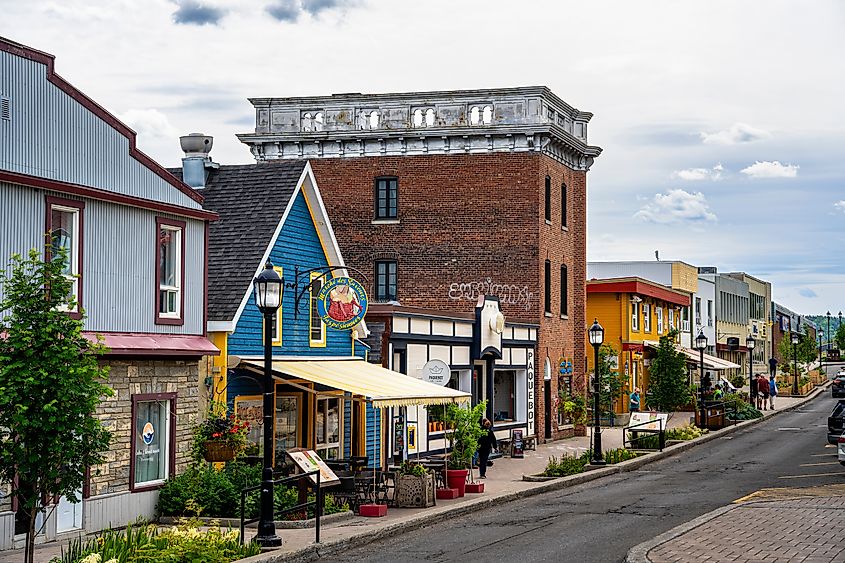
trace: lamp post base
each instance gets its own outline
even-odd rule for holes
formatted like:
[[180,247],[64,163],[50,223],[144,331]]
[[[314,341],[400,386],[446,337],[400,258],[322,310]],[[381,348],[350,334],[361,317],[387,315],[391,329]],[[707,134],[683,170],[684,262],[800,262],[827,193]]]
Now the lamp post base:
[[591,460],[590,463],[591,466],[603,466],[607,465],[606,461],[602,459],[600,460]]
[[270,536],[256,536],[253,541],[255,542],[263,548],[276,548],[282,546],[282,539],[276,535]]

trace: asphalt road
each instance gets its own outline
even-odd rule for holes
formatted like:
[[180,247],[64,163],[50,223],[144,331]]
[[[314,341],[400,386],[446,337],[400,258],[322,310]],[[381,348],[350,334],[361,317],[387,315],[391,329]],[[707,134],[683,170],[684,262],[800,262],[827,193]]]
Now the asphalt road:
[[763,488],[815,486],[845,482],[845,468],[837,462],[835,449],[826,445],[826,419],[835,402],[828,391],[798,409],[633,472],[611,476],[579,486],[533,497],[442,522],[389,539],[373,543],[327,560],[350,562],[426,561],[449,562],[528,562],[539,561],[607,562],[622,561],[630,548],[676,526]]

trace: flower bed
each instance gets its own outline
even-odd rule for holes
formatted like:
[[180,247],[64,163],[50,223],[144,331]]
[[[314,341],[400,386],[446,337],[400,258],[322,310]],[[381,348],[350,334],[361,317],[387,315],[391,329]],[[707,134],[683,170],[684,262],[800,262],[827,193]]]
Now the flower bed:
[[[533,478],[554,478],[572,475],[584,472],[592,457],[592,450],[587,450],[578,457],[565,455],[559,458],[555,456],[551,456],[543,473],[536,476],[527,476]],[[603,458],[607,464],[614,464],[623,462],[636,457],[641,454],[622,448],[617,448],[603,452]]]
[[187,561],[201,561],[205,563],[226,563],[261,553],[259,545],[251,543],[243,545],[239,544],[239,534],[237,530],[223,531],[218,528],[201,531],[195,522],[187,522],[177,527],[161,530],[154,525],[130,526],[120,531],[108,530],[91,539],[85,540],[81,538],[71,542],[60,558],[53,559],[52,563],[161,563]]

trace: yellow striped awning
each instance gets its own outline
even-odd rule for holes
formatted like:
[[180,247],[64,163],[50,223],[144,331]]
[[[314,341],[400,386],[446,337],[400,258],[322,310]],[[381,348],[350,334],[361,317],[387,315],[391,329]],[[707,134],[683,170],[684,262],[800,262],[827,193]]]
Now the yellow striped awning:
[[[418,405],[434,405],[452,403],[464,403],[470,400],[470,394],[443,386],[435,385],[382,367],[362,360],[341,359],[343,360],[294,360],[274,361],[272,365],[273,371],[292,378],[305,380],[366,398],[376,408]],[[244,360],[244,363],[263,369],[265,362],[258,360]]]

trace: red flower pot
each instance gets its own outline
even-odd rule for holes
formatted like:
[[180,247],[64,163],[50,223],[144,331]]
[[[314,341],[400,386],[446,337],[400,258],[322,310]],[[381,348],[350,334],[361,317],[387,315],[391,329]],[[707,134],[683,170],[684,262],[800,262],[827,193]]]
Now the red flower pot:
[[456,470],[450,469],[446,472],[447,483],[449,488],[457,489],[459,498],[465,495],[466,480],[468,473],[468,469],[460,469]]

